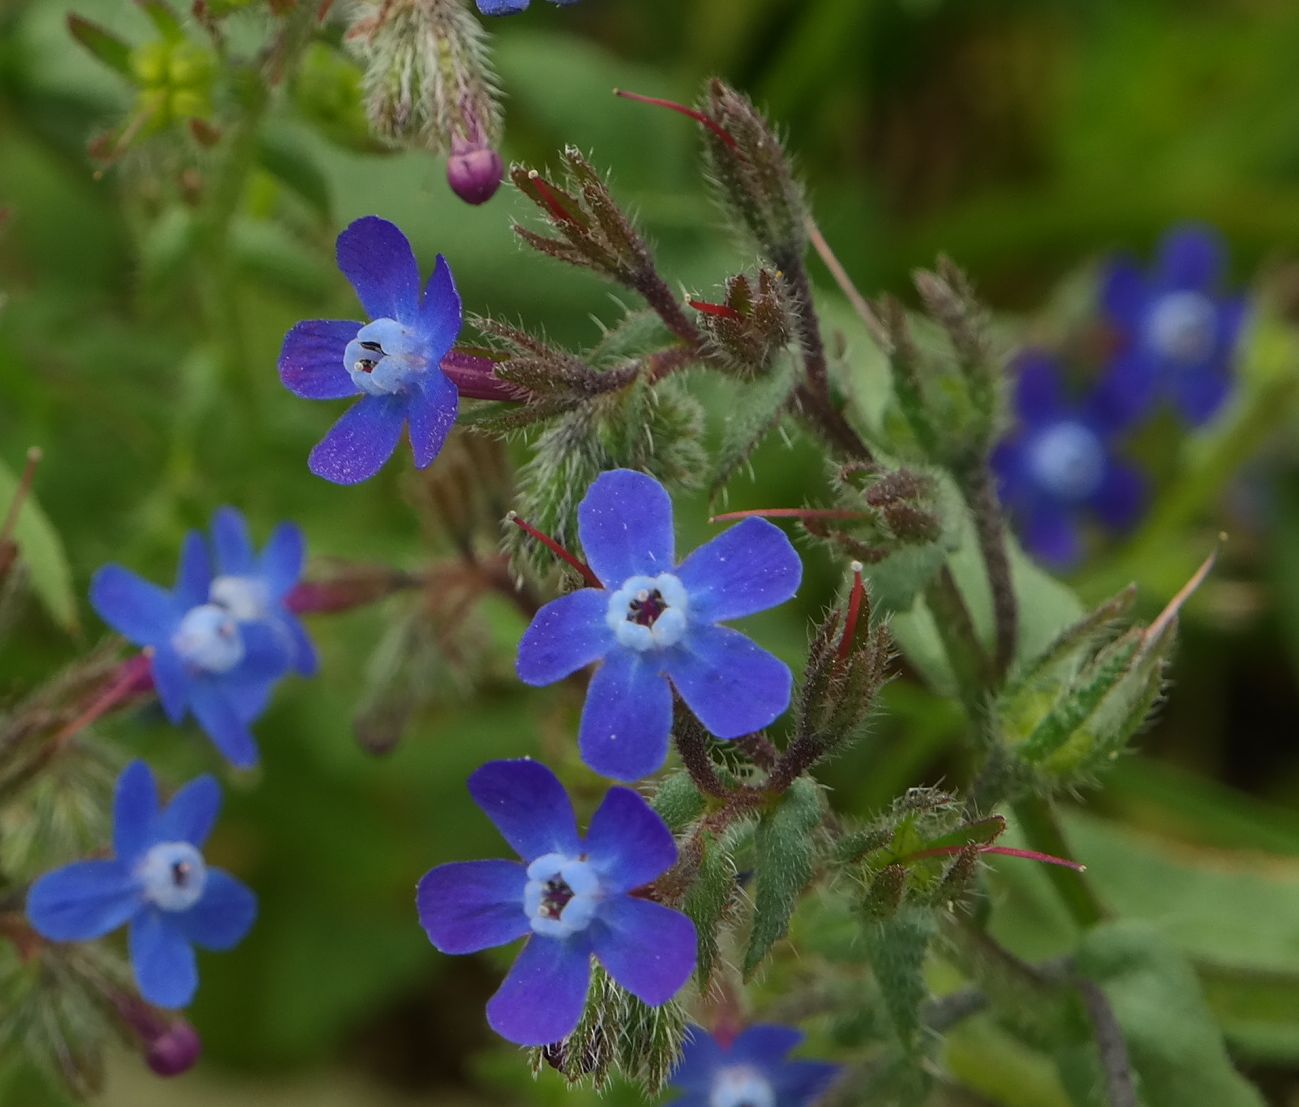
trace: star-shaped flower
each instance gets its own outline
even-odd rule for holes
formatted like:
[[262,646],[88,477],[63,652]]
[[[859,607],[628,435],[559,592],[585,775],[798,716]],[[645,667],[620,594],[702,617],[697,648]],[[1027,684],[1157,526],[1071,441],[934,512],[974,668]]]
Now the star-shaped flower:
[[604,588],[584,588],[544,605],[520,641],[516,671],[525,684],[545,686],[597,661],[601,663],[592,677],[580,725],[581,758],[595,771],[618,780],[638,780],[658,770],[666,758],[675,689],[703,725],[719,739],[734,739],[766,727],[788,707],[792,683],[789,667],[738,632],[717,624],[776,606],[795,595],[801,580],[801,561],[784,533],[766,520],[748,519],[703,545],[679,565],[675,562],[672,505],[664,488],[650,476],[630,470],[614,470],[597,477],[578,508],[579,534],[587,562]]
[[674,1107],[809,1107],[820,1098],[840,1071],[838,1066],[819,1062],[788,1060],[786,1055],[803,1041],[804,1034],[794,1029],[776,1025],[752,1025],[729,1043],[697,1030],[692,1031],[670,1086],[681,1094],[673,1103]]
[[28,895],[27,914],[33,928],[46,939],[60,943],[97,939],[129,923],[129,951],[140,995],[151,1004],[174,1009],[189,1005],[199,983],[194,948],[227,951],[244,938],[256,917],[256,898],[251,891],[224,871],[207,866],[201,852],[217,818],[221,791],[213,778],[204,775],[182,788],[165,808],[160,808],[154,777],[145,763],[136,761],[121,774],[116,785],[112,858],[77,862],[43,876],[34,883]]
[[1113,262],[1104,278],[1101,306],[1115,330],[1120,348],[1106,385],[1116,399],[1125,401],[1130,414],[1141,414],[1163,398],[1171,399],[1188,423],[1202,425],[1218,411],[1230,391],[1233,363],[1248,310],[1245,296],[1220,294],[1226,264],[1224,248],[1218,236],[1205,227],[1182,227],[1165,236],[1154,271],[1146,275],[1127,257]]
[[208,546],[196,532],[186,537],[175,587],[170,593],[115,564],[102,567],[92,579],[91,602],[105,622],[149,654],[151,674],[161,703],[172,724],[178,724],[190,711],[219,750],[235,767],[253,766],[259,755],[249,725],[264,709],[273,684],[286,672],[290,658],[281,632],[267,622],[242,622],[213,596],[215,579]]
[[1090,514],[1112,531],[1125,531],[1138,520],[1146,499],[1145,483],[1140,474],[1116,458],[1117,435],[1126,427],[1126,418],[1100,389],[1080,405],[1069,403],[1060,369],[1050,357],[1039,352],[1021,354],[1015,400],[1020,423],[996,449],[991,461],[999,479],[1001,497],[1018,522],[1026,548],[1044,561],[1064,568],[1077,562],[1083,553],[1079,519]]
[[611,789],[592,819],[585,839],[579,835],[570,801],[556,777],[543,765],[527,760],[489,762],[468,780],[472,797],[523,861],[485,861],[447,864],[430,870],[418,884],[417,907],[420,921],[434,946],[447,954],[466,954],[528,938],[516,962],[486,1009],[490,1026],[506,1039],[522,1045],[542,1045],[561,1040],[575,1029],[583,1013],[594,956],[614,980],[650,1006],[663,1005],[681,989],[695,967],[696,929],[686,915],[633,894],[673,866],[678,853],[671,832],[638,794],[623,788]]
[[370,215],[351,224],[337,239],[337,260],[372,320],[368,323],[317,320],[299,323],[286,335],[279,361],[280,378],[289,390],[308,399],[329,400],[360,396],[310,454],[309,467],[318,476],[339,484],[355,484],[373,477],[393,454],[406,426],[417,468],[426,468],[439,453],[458,415],[458,387],[443,372],[441,361],[449,353],[461,327],[461,302],[445,259],[439,255],[431,278],[421,295],[419,269],[406,236],[391,223]]
[[[482,14],[491,16],[517,14],[529,8],[530,0],[477,0],[478,8]],[[577,0],[550,0],[555,4],[561,6],[567,6],[577,2]]]

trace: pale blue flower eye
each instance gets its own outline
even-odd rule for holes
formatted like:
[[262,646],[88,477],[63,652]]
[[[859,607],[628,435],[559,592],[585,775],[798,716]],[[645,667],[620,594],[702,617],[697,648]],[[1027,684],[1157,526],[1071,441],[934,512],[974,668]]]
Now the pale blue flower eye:
[[222,575],[215,578],[211,586],[210,597],[212,604],[222,607],[238,622],[256,622],[267,618],[270,610],[270,597],[265,582],[255,577]]
[[757,1069],[747,1066],[734,1066],[720,1069],[716,1073],[708,1102],[710,1107],[776,1107],[775,1093],[770,1083]]
[[244,656],[244,645],[234,618],[225,608],[209,603],[192,608],[183,618],[171,642],[180,657],[195,668],[211,673],[226,673],[240,663]]
[[207,882],[207,870],[203,857],[194,846],[186,842],[168,842],[153,846],[145,855],[138,871],[145,897],[163,911],[184,911],[194,906],[202,897]]
[[1066,421],[1044,429],[1029,446],[1029,466],[1040,485],[1062,499],[1085,500],[1099,488],[1105,473],[1105,451],[1096,434],[1080,422]]
[[553,852],[535,860],[527,868],[528,881],[524,889],[524,909],[534,933],[551,937],[565,938],[586,929],[594,916],[599,901],[600,885],[598,876],[587,862]]
[[654,577],[639,575],[630,578],[610,596],[607,617],[608,623],[619,643],[638,651],[675,646],[686,632],[688,612],[688,595],[680,580],[672,574],[664,573]]
[[1158,353],[1172,360],[1187,364],[1197,363],[1210,357],[1215,346],[1217,312],[1213,303],[1205,294],[1193,291],[1174,291],[1166,294],[1153,305],[1146,326],[1147,340]]

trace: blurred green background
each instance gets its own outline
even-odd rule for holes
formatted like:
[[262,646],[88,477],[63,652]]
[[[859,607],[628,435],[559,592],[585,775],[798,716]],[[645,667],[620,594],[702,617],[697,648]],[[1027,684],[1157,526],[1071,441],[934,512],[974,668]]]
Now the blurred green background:
[[[1027,334],[1051,334],[1059,288],[1110,248],[1148,252],[1168,225],[1191,218],[1217,225],[1230,241],[1235,282],[1269,273],[1284,313],[1299,236],[1299,7],[1286,0],[600,0],[561,10],[537,0],[525,16],[490,24],[508,108],[506,156],[544,165],[565,142],[591,151],[651,233],[670,278],[704,295],[750,259],[716,226],[688,121],[612,98],[613,86],[689,101],[705,76],[718,73],[747,91],[781,124],[805,173],[821,226],[861,289],[907,296],[907,272],[944,251],[968,268],[994,308]],[[419,154],[369,157],[333,146],[288,103],[272,112],[266,132],[313,173],[309,197],[260,172],[246,182],[227,245],[234,286],[214,293],[189,231],[179,174],[206,168],[181,134],[160,137],[96,180],[86,139],[125,118],[127,90],[69,40],[64,19],[73,10],[137,42],[150,31],[127,0],[5,0],[0,9],[0,457],[14,471],[31,443],[45,448],[37,495],[67,548],[81,622],[70,630],[28,603],[2,652],[0,688],[15,695],[104,635],[82,598],[92,571],[112,558],[158,580],[170,576],[180,535],[225,502],[246,510],[260,539],[283,517],[303,525],[314,555],[418,568],[439,551],[404,494],[403,462],[362,487],[341,490],[309,476],[304,458],[336,413],[285,394],[273,370],[282,334],[298,319],[354,316],[352,295],[332,264],[332,238],[353,217],[375,212],[402,225],[425,263],[445,252],[469,309],[529,323],[566,342],[591,343],[619,311],[605,286],[519,250],[509,225],[524,209],[509,192],[474,210],[448,193],[439,161]],[[263,897],[256,931],[234,954],[206,957],[194,1018],[208,1047],[204,1066],[178,1083],[155,1082],[130,1055],[114,1060],[104,1103],[122,1106],[588,1103],[495,1042],[479,1015],[504,960],[439,957],[414,923],[413,881],[433,863],[496,853],[494,832],[468,801],[462,782],[483,759],[529,753],[568,763],[573,706],[556,690],[526,693],[509,682],[510,645],[523,626],[504,606],[487,620],[488,659],[471,703],[430,672],[431,700],[387,758],[364,753],[345,724],[383,669],[373,649],[414,600],[399,598],[372,610],[312,622],[326,677],[284,686],[258,728],[265,764],[255,778],[233,779],[215,851]],[[1294,420],[1281,411],[1245,468],[1129,553],[1115,550],[1076,576],[1084,600],[1098,600],[1119,575],[1140,580],[1147,614],[1158,609],[1225,527],[1233,533],[1218,573],[1189,609],[1168,705],[1142,745],[1071,825],[1100,890],[1125,913],[1153,921],[1194,958],[1239,1062],[1277,1104],[1299,1104],[1299,701],[1299,471]],[[906,674],[890,688],[873,739],[827,772],[839,808],[869,814],[911,783],[962,780],[959,715]],[[993,1103],[1057,1105],[1060,1094],[1039,1063],[978,1020],[952,1040],[949,1063]],[[998,864],[987,882],[1007,939],[1028,956],[1051,954],[1064,928],[1034,871]],[[147,752],[175,780],[213,764],[207,746],[143,711],[100,728],[125,757]],[[737,481],[734,504],[790,504],[821,487],[820,463],[808,449],[773,445],[754,459],[759,482]],[[793,662],[805,643],[805,621],[833,596],[836,569],[815,555],[800,608],[753,621],[752,632]],[[19,1065],[0,1089],[5,1105],[59,1103],[56,1093]],[[828,304],[852,363],[867,341],[843,307]],[[704,503],[678,508],[685,535],[704,534]],[[1199,446],[1173,442],[1170,485]],[[234,34],[256,42],[260,16],[237,18]]]

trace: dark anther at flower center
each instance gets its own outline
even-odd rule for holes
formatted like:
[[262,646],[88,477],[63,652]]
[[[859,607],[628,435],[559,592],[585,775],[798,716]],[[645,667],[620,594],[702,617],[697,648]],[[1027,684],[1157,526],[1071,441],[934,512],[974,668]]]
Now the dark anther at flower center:
[[566,882],[556,876],[545,883],[539,912],[543,917],[559,919],[568,903],[573,899],[575,894]]
[[183,887],[188,884],[192,871],[192,867],[187,861],[176,861],[171,865],[172,880],[176,887]]
[[[368,373],[372,372],[378,362],[378,359],[363,358],[356,361],[355,368],[362,372]],[[380,343],[372,341],[364,341],[359,344],[364,349],[371,352],[377,353],[383,358],[384,352]]]
[[664,601],[661,593],[657,588],[652,591],[642,589],[630,602],[626,621],[648,627],[652,626],[669,607]]

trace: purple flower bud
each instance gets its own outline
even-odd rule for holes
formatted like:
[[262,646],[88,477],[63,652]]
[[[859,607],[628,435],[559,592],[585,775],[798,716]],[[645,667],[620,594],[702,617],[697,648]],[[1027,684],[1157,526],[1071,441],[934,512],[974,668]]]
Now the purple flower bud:
[[503,178],[504,168],[503,160],[494,149],[484,148],[459,150],[449,157],[447,165],[447,178],[452,191],[464,201],[472,205],[480,205],[491,199],[496,193]]
[[166,1030],[149,1044],[146,1053],[146,1063],[155,1074],[164,1077],[179,1076],[194,1066],[202,1052],[201,1038],[193,1026],[182,1018],[171,1023]]

